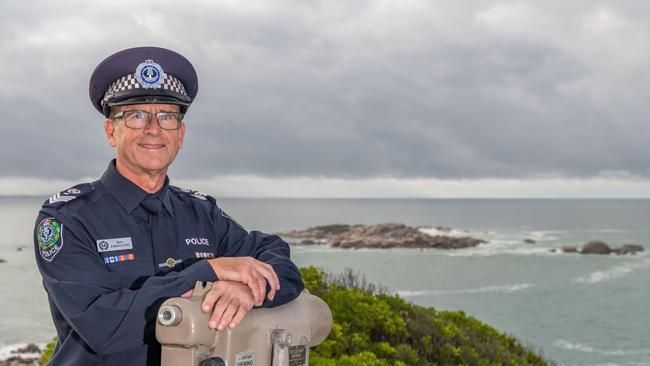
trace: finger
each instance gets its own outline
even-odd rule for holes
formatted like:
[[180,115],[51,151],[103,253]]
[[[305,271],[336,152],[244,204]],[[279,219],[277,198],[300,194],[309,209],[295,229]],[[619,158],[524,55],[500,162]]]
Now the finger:
[[273,300],[277,291],[277,289],[275,287],[271,286],[269,291],[267,295],[268,300],[271,301]]
[[181,295],[181,297],[186,298],[191,297],[193,293],[193,290],[191,289],[187,291]]
[[262,305],[263,302],[266,295],[266,281],[263,276],[259,276],[258,279],[258,287],[260,291],[260,296],[259,298],[255,298],[255,304],[259,306]]
[[269,299],[272,300],[279,285],[279,280],[275,272],[271,266],[267,264],[262,262],[258,262],[259,265],[257,267],[260,272],[268,282],[271,289],[269,292]]
[[[256,305],[261,305],[266,297],[270,300],[272,300],[275,294],[276,290],[276,284],[273,277],[273,272],[272,268],[267,264],[260,261],[256,261],[255,267],[262,279],[263,279],[263,283],[260,283],[260,287],[262,291],[262,300],[256,299]],[[267,282],[270,289],[267,295]]]
[[279,278],[278,277],[275,271],[271,265],[260,261],[257,261],[259,265],[264,268],[265,272],[265,277],[269,282],[270,287],[279,288],[280,284]]
[[217,328],[219,331],[223,330],[227,327],[228,327],[233,317],[237,311],[238,307],[231,302],[227,307],[222,316],[220,320]]
[[250,288],[256,303],[258,303],[262,301],[264,297],[264,293],[261,290],[260,286],[259,279],[263,279],[257,271],[252,267],[249,277],[247,279],[249,283],[244,283]]
[[280,282],[279,277],[273,267],[273,266],[267,263],[263,263],[269,270],[272,274],[275,280],[277,290],[281,289],[280,288]]
[[202,311],[206,313],[210,312],[213,308],[214,305],[221,296],[223,291],[221,287],[217,281],[213,286],[211,290],[206,294],[202,302]]
[[247,307],[243,305],[240,305],[237,310],[236,314],[233,317],[229,324],[229,328],[231,329],[235,327],[240,324],[240,323],[244,318],[250,309],[250,308]]
[[215,329],[218,327],[222,317],[227,308],[230,303],[230,299],[226,299],[226,297],[222,296],[214,307],[213,311],[208,324],[210,328]]
[[258,271],[256,265],[251,268],[254,274],[256,292],[253,293],[255,300],[255,304],[261,304],[264,300],[264,296],[266,296],[266,281],[263,275]]
[[273,276],[274,277],[276,286],[271,286],[271,290],[269,292],[268,296],[269,300],[273,300],[277,291],[280,290],[280,282],[276,272],[270,264],[264,263],[268,268]]

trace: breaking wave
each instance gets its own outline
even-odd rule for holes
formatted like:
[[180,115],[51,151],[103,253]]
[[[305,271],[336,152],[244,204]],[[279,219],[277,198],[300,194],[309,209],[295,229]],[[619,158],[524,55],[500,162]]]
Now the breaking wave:
[[598,349],[588,345],[580,343],[574,343],[564,340],[560,339],[555,342],[554,345],[559,348],[566,350],[576,351],[586,353],[590,353],[611,356],[628,356],[650,354],[650,349],[628,350],[612,350]]
[[437,235],[445,236],[458,237],[462,237],[470,235],[470,232],[466,230],[446,228],[419,228],[419,232],[420,231],[429,235],[434,236],[439,236]]
[[431,295],[444,295],[467,294],[492,293],[500,293],[505,294],[525,290],[534,286],[531,284],[523,283],[521,284],[512,284],[493,286],[487,286],[478,288],[470,289],[444,290],[402,290],[396,292],[402,297],[415,297]]
[[567,231],[545,230],[527,230],[508,228],[498,228],[486,230],[467,230],[453,229],[449,232],[442,231],[435,229],[419,229],[429,235],[470,236],[488,241],[475,247],[441,252],[440,254],[455,257],[476,257],[499,255],[556,255],[550,251],[557,247],[557,243],[564,237],[571,237],[574,232]]
[[650,259],[646,258],[635,261],[630,261],[624,264],[611,267],[607,269],[593,272],[585,276],[574,279],[575,282],[593,284],[611,280],[621,278],[635,271],[650,268]]

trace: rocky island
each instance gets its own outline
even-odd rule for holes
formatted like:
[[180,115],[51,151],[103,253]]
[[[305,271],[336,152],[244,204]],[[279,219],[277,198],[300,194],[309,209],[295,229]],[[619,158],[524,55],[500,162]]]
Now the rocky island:
[[487,241],[467,236],[437,235],[430,235],[418,228],[396,223],[388,223],[386,224],[364,225],[347,225],[339,224],[313,227],[305,230],[296,230],[277,234],[284,238],[295,244],[311,245],[316,244],[327,244],[333,247],[346,248],[424,248],[447,249],[458,249],[474,247]]
[[[624,255],[628,254],[633,255],[644,250],[643,246],[635,244],[625,244],[617,248],[613,248],[601,241],[594,240],[586,243],[580,248],[573,246],[563,246],[559,249],[565,253],[597,254],[602,255],[612,254],[613,253],[617,255]],[[557,250],[551,250],[555,252]]]

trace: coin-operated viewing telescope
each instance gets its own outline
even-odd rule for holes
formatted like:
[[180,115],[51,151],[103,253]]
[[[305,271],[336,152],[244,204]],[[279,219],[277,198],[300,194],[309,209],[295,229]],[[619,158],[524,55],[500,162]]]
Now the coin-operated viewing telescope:
[[256,308],[251,310],[237,327],[220,331],[209,328],[208,324],[210,313],[204,313],[201,309],[202,300],[213,284],[197,282],[192,297],[186,298],[177,297],[166,300],[159,309],[155,335],[162,346],[161,366],[307,366],[309,362],[309,349],[325,340],[331,329],[332,315],[328,306],[324,301],[305,290],[292,302],[273,308]]

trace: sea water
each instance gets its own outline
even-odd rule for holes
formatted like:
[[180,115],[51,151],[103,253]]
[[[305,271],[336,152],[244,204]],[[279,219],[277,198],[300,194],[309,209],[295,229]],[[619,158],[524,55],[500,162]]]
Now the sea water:
[[[650,226],[650,200],[589,200],[377,199],[233,199],[219,199],[220,206],[247,228],[275,232],[336,223],[363,224],[394,222],[430,227],[429,232],[435,234],[437,226],[452,227],[451,235],[468,235],[487,240],[487,244],[463,250],[375,249],[338,249],[325,246],[292,246],[292,257],[299,266],[316,265],[336,274],[350,268],[364,275],[368,281],[384,287],[415,303],[443,310],[460,310],[518,338],[563,365],[650,365]],[[47,302],[35,264],[32,246],[32,232],[37,211],[44,197],[6,197],[0,199],[0,216],[4,234],[0,239],[0,258],[7,260],[0,264],[0,281],[4,294],[0,301],[3,311],[0,318],[0,354],[9,346],[29,342],[43,343],[55,334],[50,318]],[[644,245],[647,251],[631,256],[571,254],[551,251],[565,245],[578,246],[590,240],[602,240],[614,247],[627,243]]]

